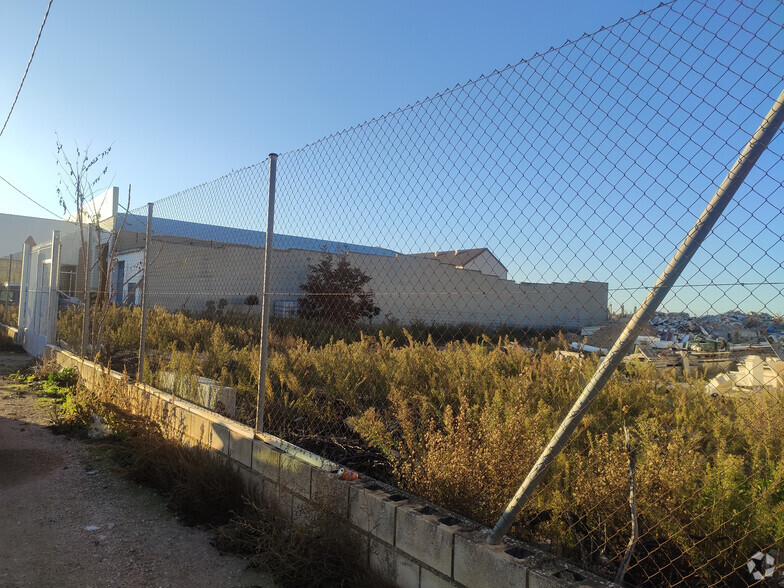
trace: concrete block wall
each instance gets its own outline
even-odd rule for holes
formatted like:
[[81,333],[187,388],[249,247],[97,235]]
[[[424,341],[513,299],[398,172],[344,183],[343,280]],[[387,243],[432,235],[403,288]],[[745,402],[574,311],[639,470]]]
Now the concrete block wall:
[[15,328],[4,324],[0,324],[0,350],[13,349],[17,347],[16,341],[18,330]]
[[48,353],[63,367],[76,366],[88,387],[108,379],[123,384],[131,398],[127,403],[133,411],[149,416],[164,424],[170,434],[187,444],[209,447],[233,460],[242,476],[267,499],[275,502],[294,524],[305,522],[312,513],[327,513],[354,535],[361,547],[359,556],[370,569],[395,586],[418,588],[450,586],[543,588],[611,585],[612,584],[534,547],[508,539],[498,547],[486,544],[488,529],[382,483],[363,476],[353,481],[339,479],[338,465],[273,436],[261,433],[210,411],[148,386],[123,383],[123,376],[51,346]]

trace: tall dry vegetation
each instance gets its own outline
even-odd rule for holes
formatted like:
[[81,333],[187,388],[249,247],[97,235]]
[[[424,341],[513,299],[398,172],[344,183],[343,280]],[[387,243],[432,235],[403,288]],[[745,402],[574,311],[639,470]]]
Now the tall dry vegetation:
[[[757,551],[781,544],[784,533],[784,395],[761,392],[752,398],[714,399],[704,394],[704,379],[671,382],[646,366],[630,364],[614,375],[563,453],[558,458],[511,531],[518,537],[547,545],[592,569],[614,573],[631,535],[628,462],[623,427],[629,427],[635,454],[636,499],[642,533],[625,580],[636,584],[746,582],[745,562]],[[487,525],[494,523],[595,368],[593,361],[559,360],[550,344],[531,351],[508,339],[454,342],[442,347],[410,337],[403,344],[380,333],[349,343],[339,340],[314,347],[302,338],[274,336],[268,372],[265,429],[290,439],[321,438],[341,445],[360,443],[384,456],[391,481],[405,489]],[[250,419],[255,412],[258,350],[250,331],[155,309],[150,322],[148,345],[156,359],[154,366],[211,377],[238,388],[242,415]]]

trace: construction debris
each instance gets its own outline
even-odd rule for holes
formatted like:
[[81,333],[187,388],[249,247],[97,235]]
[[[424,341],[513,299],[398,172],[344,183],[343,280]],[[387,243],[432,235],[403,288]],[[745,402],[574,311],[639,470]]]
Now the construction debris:
[[[715,373],[730,370],[740,360],[742,376],[722,374],[714,384],[716,389],[722,391],[742,387],[752,389],[749,378],[761,377],[759,365],[764,365],[766,377],[770,376],[771,363],[784,359],[784,318],[772,316],[766,313],[743,313],[734,311],[721,314],[693,317],[686,313],[657,313],[636,339],[633,353],[627,357],[626,361],[642,360],[650,363],[662,372],[672,371],[678,374]],[[626,327],[629,318],[622,318],[611,322],[586,328],[581,331],[582,342],[571,342],[571,348],[577,352],[606,354]],[[761,364],[754,364],[752,372],[756,376],[747,376],[747,357],[758,357]]]
[[[581,335],[585,337],[585,344],[594,347],[602,349],[608,349],[612,347],[625,328],[629,320],[628,317],[619,319],[594,327],[587,327],[581,331]],[[651,341],[659,338],[657,331],[653,327],[645,325],[642,330],[638,339],[649,338]]]
[[731,344],[747,345],[763,341],[769,336],[776,341],[784,341],[784,320],[780,317],[774,317],[766,313],[743,313],[734,311],[715,315],[704,315],[700,317],[692,317],[685,313],[657,313],[650,322],[662,340],[667,341],[677,341],[683,343],[696,336],[714,340],[724,340]]
[[715,397],[721,395],[733,395],[764,390],[784,389],[784,361],[776,359],[764,359],[756,355],[745,356],[745,361],[738,366],[738,370],[720,374],[709,381],[705,388],[705,392]]

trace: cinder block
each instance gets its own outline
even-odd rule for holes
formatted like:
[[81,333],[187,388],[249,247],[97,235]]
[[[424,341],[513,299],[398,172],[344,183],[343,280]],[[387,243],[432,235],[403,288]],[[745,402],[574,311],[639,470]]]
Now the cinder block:
[[352,540],[357,548],[357,557],[358,561],[362,562],[362,566],[369,569],[369,561],[370,543],[371,539],[366,535],[358,531],[355,527],[351,527],[348,522],[345,522],[346,526],[350,527],[353,534]]
[[389,499],[389,494],[381,490],[372,490],[353,484],[349,489],[349,520],[354,525],[387,543],[394,544],[395,522],[395,510],[406,501],[394,501]]
[[186,433],[200,445],[205,446],[210,446],[210,441],[208,423],[204,417],[191,411],[187,421],[188,433]]
[[344,519],[348,518],[349,498],[349,489],[352,487],[350,482],[339,479],[336,473],[313,467],[311,477],[311,497],[313,502],[319,507]]
[[300,497],[292,494],[291,518],[292,524],[297,527],[304,528],[309,528],[316,523],[316,518],[318,515],[317,510],[313,504],[309,500],[300,498]]
[[168,409],[164,410],[167,405],[167,403],[163,400],[157,396],[151,396],[149,405],[150,413],[150,418],[157,423],[161,423],[162,416],[164,412],[168,413]]
[[469,537],[455,534],[454,555],[454,580],[466,586],[479,586],[486,585],[491,581],[493,586],[500,588],[517,588],[526,586],[528,568],[534,564],[537,553],[532,550],[526,550],[521,547],[516,547],[516,557],[506,552],[509,546],[505,545],[492,546],[483,541],[487,536]]
[[241,464],[249,468],[251,467],[253,454],[253,440],[250,436],[238,431],[230,430],[230,439],[229,452],[232,458]]
[[281,451],[259,439],[254,439],[251,469],[264,477],[264,478],[273,482],[276,487],[279,484],[280,476],[280,461]]
[[530,569],[528,575],[528,588],[570,588],[593,587],[607,587],[615,585],[610,582],[602,579],[561,561],[550,561]]
[[436,516],[423,514],[414,509],[412,505],[405,505],[397,508],[395,545],[402,551],[451,578],[454,536],[460,528],[456,526],[448,526],[438,523]]
[[[426,568],[421,568],[420,584],[420,588],[442,588],[453,587],[456,585],[452,581],[434,573]],[[494,579],[490,579],[490,582],[484,585],[489,586],[491,585],[495,587]]]
[[264,486],[268,484],[274,487],[274,483],[267,480],[258,473],[243,467],[239,469],[245,485],[246,493],[248,498],[261,504],[264,504],[264,493],[263,495]]
[[209,435],[210,441],[210,447],[215,450],[227,454],[229,453],[230,445],[230,433],[228,427],[221,423],[211,422],[209,423],[210,431]]
[[375,574],[399,588],[418,588],[420,579],[420,566],[398,551],[393,547],[371,538],[369,545],[369,567]]
[[253,472],[247,467],[235,462],[234,461],[235,470],[241,479],[248,495],[254,495],[256,492],[256,487],[262,483],[262,478]]
[[396,553],[393,547],[389,546],[374,539],[369,538],[368,549],[368,565],[370,570],[382,580],[394,585],[396,580]]
[[169,416],[168,420],[163,426],[169,437],[179,441],[184,437],[190,412],[182,407],[174,405],[170,405]]
[[310,498],[311,486],[311,472],[313,468],[309,465],[287,454],[283,453],[280,459],[280,483],[282,487],[305,498]]
[[293,497],[292,493],[284,490],[277,484],[265,480],[261,490],[261,495],[263,503],[278,509],[281,514],[289,520],[292,520],[293,508]]
[[184,414],[183,433],[183,438],[189,440],[190,445],[198,445],[198,433],[195,431],[193,423],[194,423],[194,416],[190,410],[186,410]]

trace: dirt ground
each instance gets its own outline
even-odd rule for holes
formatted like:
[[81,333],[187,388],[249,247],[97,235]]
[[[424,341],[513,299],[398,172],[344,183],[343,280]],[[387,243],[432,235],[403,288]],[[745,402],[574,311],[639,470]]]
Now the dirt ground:
[[196,586],[276,586],[269,576],[249,568],[244,559],[220,555],[211,545],[209,532],[183,526],[165,506],[163,499],[152,491],[125,480],[114,473],[107,457],[90,444],[53,434],[48,428],[47,410],[41,407],[35,392],[8,379],[8,374],[28,364],[29,357],[22,353],[0,351],[0,586],[152,586],[157,587]]

